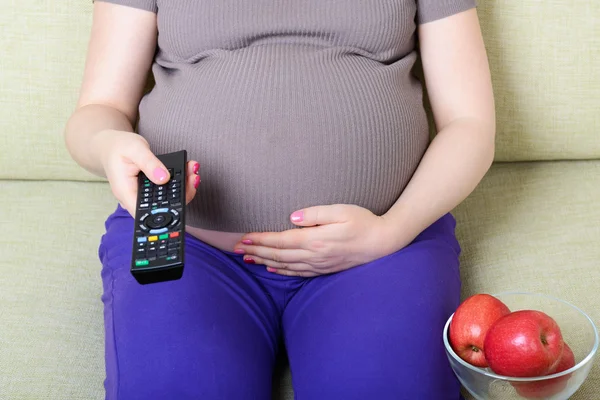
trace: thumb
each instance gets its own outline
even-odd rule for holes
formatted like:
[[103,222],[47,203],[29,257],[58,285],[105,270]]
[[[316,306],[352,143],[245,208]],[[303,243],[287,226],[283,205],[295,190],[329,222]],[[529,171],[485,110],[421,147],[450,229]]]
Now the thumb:
[[311,207],[296,211],[290,215],[290,219],[293,224],[300,226],[313,226],[337,223],[345,221],[345,213],[342,205],[326,205],[324,206],[319,206]]
[[155,184],[162,184],[168,181],[169,177],[169,172],[162,162],[156,157],[145,143],[138,142],[138,146],[131,146],[127,153],[128,158]]

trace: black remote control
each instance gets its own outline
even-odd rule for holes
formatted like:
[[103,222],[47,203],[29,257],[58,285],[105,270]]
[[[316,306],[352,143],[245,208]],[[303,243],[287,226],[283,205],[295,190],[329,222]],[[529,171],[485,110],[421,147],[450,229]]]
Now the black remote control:
[[138,194],[136,208],[135,225],[131,273],[140,284],[146,284],[181,279],[183,272],[184,256],[186,172],[187,152],[184,150],[176,152],[157,156],[169,171],[170,175],[169,181],[161,185],[156,185],[141,172],[138,176]]

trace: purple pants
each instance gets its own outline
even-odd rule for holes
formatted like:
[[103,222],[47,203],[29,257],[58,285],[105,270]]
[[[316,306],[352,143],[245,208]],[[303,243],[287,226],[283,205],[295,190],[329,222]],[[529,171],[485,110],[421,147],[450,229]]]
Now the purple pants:
[[412,244],[400,251],[367,264],[335,274],[311,278],[286,277],[267,272],[263,265],[246,265],[238,254],[220,251],[186,234],[185,274],[180,280],[148,285],[139,285],[130,274],[133,220],[120,206],[108,219],[99,250],[102,267],[104,314],[105,318],[106,398],[123,400],[206,399],[214,400],[270,399],[273,369],[282,342],[288,355],[296,400],[407,399],[458,400],[460,388],[444,353],[442,332],[445,321],[458,306],[460,292],[459,257],[460,247],[454,235],[455,220],[449,213],[420,234]]

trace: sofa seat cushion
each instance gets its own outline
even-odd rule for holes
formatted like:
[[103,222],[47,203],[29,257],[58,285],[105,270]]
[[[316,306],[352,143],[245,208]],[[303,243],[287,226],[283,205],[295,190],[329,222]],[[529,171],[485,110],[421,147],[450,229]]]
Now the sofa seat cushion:
[[103,231],[103,219],[114,204],[112,195],[104,183],[89,183],[0,181],[0,190],[6,199],[14,200],[3,204],[3,239],[0,248],[0,320],[3,327],[0,332],[0,379],[0,399],[100,399],[103,393],[104,356],[100,269],[97,253],[97,243]]
[[[454,213],[458,221],[457,234],[462,245],[461,272],[464,285],[462,298],[479,292],[494,293],[509,291],[537,292],[551,295],[572,303],[587,313],[600,328],[600,294],[598,290],[600,279],[600,207],[597,200],[600,196],[600,161],[559,162],[496,164],[488,174],[480,186]],[[600,390],[600,369],[596,362],[588,379],[572,399],[596,399]]]
[[[28,199],[22,202],[8,202],[3,205],[3,239],[0,245],[0,320],[4,328],[0,330],[0,371],[11,371],[0,375],[0,398],[69,398],[102,399],[104,372],[100,266],[97,256],[98,241],[104,229],[103,222],[116,204],[106,183],[95,182],[62,182],[0,181],[0,189],[7,199]],[[600,297],[598,293],[600,249],[600,208],[595,200],[600,197],[600,161],[498,164],[494,166],[481,185],[455,212],[458,222],[457,232],[463,248],[462,258],[463,297],[479,292],[494,293],[515,290],[547,293],[571,302],[588,312],[596,323],[600,326]],[[573,399],[590,399],[600,393],[600,369],[594,367],[587,381]],[[285,368],[277,373],[276,399],[292,399],[289,371]]]

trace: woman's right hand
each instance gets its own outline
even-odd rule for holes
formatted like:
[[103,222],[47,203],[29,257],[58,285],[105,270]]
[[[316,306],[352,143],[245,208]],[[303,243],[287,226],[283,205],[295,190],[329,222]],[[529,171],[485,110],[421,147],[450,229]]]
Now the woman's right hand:
[[[93,146],[97,149],[104,171],[114,195],[123,207],[135,218],[137,195],[137,178],[140,170],[154,183],[158,185],[168,182],[169,174],[163,163],[153,154],[147,141],[141,136],[135,133],[111,130],[106,130],[98,133],[94,139]],[[196,193],[200,181],[199,172],[199,162],[191,160],[187,162],[186,175],[186,204],[192,200]]]

